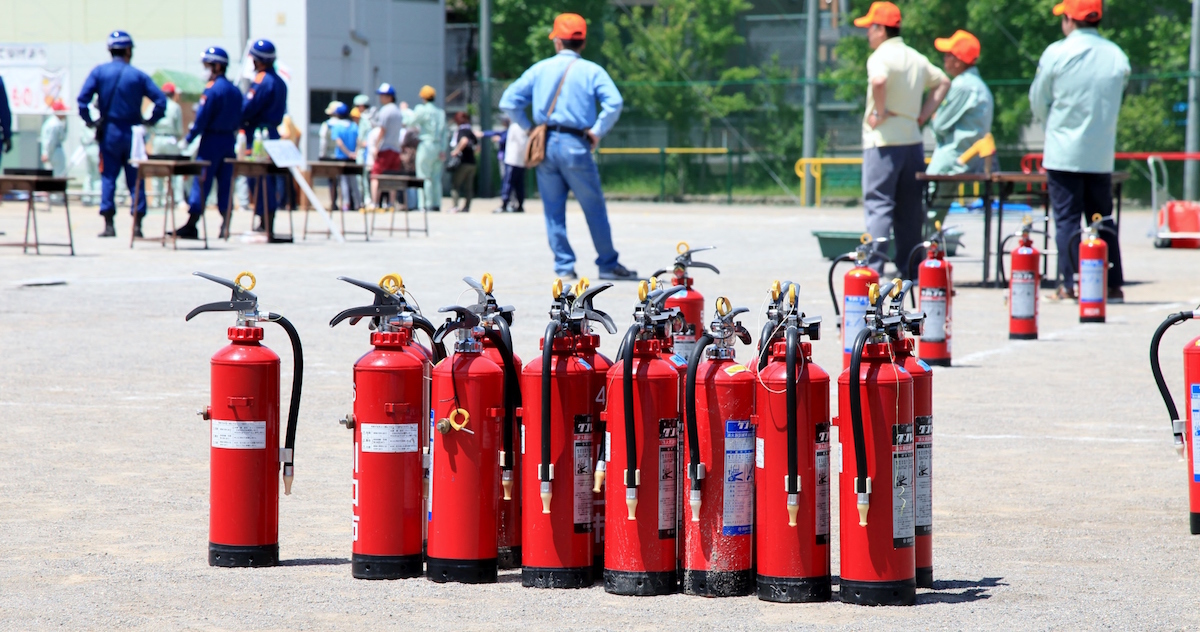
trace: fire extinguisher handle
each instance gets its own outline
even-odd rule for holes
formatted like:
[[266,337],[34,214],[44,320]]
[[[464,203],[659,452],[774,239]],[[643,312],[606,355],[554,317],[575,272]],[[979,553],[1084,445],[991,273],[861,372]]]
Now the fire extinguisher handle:
[[210,312],[245,312],[252,311],[256,308],[257,302],[252,300],[232,300],[230,301],[210,303],[199,306],[190,311],[185,317],[185,321],[189,321],[197,315],[201,313]]
[[595,309],[593,303],[595,296],[606,289],[613,287],[612,283],[606,283],[590,287],[576,297],[572,305],[571,318],[576,320],[583,319],[600,322],[609,334],[614,334],[618,331],[614,321],[608,314],[600,310]]
[[338,279],[359,287],[373,293],[376,298],[376,304],[386,304],[393,303],[398,304],[403,302],[403,300],[398,292],[394,293],[384,288],[377,283],[371,283],[339,275]]
[[202,272],[196,271],[193,275],[209,280],[229,288],[232,292],[231,300],[249,300],[257,302],[257,297],[247,289],[241,286],[235,281],[229,280]]
[[698,268],[707,269],[712,271],[717,274],[720,274],[719,269],[715,265],[703,262],[691,262],[688,267],[694,268]]
[[335,316],[330,322],[330,327],[334,327],[341,322],[348,319],[353,319],[351,323],[353,325],[363,318],[383,318],[398,315],[403,311],[400,305],[382,305],[376,304],[376,305],[356,307],[344,310]]
[[443,325],[438,328],[434,336],[434,342],[440,344],[448,334],[456,330],[465,328],[472,329],[480,324],[480,320],[478,316],[469,309],[458,305],[454,305],[440,308],[438,313],[453,313],[457,315],[457,319],[452,320],[448,319]]

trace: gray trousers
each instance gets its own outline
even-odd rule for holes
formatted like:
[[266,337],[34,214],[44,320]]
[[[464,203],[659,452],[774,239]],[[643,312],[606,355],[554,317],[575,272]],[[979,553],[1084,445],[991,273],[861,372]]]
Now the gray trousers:
[[[921,242],[924,214],[922,194],[915,175],[925,170],[923,144],[891,146],[864,149],[862,173],[863,200],[866,231],[874,238],[891,238],[894,232],[896,264],[904,278],[911,278],[909,271],[904,270],[910,251]],[[884,264],[883,257],[874,257],[871,266],[882,274]],[[886,245],[880,249],[886,253]]]

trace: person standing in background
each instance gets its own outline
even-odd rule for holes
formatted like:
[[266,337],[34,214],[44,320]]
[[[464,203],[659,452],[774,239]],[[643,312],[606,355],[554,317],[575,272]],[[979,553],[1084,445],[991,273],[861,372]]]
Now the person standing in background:
[[[357,133],[358,129],[357,124],[350,120],[350,110],[347,105],[341,104],[335,114],[336,118],[330,127],[331,137],[335,143],[334,159],[339,161],[354,162],[356,149],[358,145]],[[357,176],[343,175],[340,178],[340,186],[345,193],[345,198],[342,209],[352,211],[361,208],[361,193]]]
[[[242,112],[247,142],[253,146],[255,132],[262,129],[267,139],[279,139],[278,127],[286,113],[287,86],[275,71],[276,48],[270,41],[261,39],[254,42],[250,50],[256,76],[244,99]],[[277,203],[276,192],[279,177],[268,176],[262,179],[266,182],[265,191],[255,191],[255,213],[260,219],[255,231],[273,233],[272,227],[267,222],[273,221]]]
[[420,199],[421,207],[432,212],[439,212],[442,198],[442,178],[447,144],[446,113],[434,103],[436,92],[432,86],[425,85],[421,88],[419,95],[423,102],[412,109],[401,107],[404,126],[417,127],[420,141],[416,154],[416,175],[425,180]]
[[[1066,0],[1053,7],[1053,14],[1061,17],[1061,28],[1065,37],[1047,47],[1041,58],[1029,94],[1034,119],[1045,122],[1045,144],[1042,164],[1046,171],[1050,202],[1054,215],[1058,253],[1069,253],[1072,237],[1093,214],[1111,217],[1113,208],[1112,179],[1118,118],[1124,90],[1131,70],[1127,55],[1118,47],[1097,32],[1103,13],[1103,0]],[[1123,302],[1123,266],[1115,225],[1111,218],[1102,223],[1112,232],[1102,231],[1101,235],[1108,246],[1109,264],[1107,296],[1109,302]],[[1057,299],[1076,298],[1074,276],[1077,270],[1070,256],[1059,256]]]
[[[180,156],[182,151],[179,142],[184,135],[182,110],[179,104],[179,94],[174,83],[166,81],[161,88],[167,100],[165,114],[151,129],[152,135],[149,148],[151,154],[173,156]],[[154,178],[154,196],[160,206],[165,207],[165,184],[163,178]],[[172,179],[175,201],[181,204],[184,200],[183,179],[180,175]]]
[[84,125],[80,131],[80,144],[83,150],[86,164],[86,176],[83,186],[83,194],[81,198],[81,203],[87,205],[97,204],[101,188],[101,181],[99,167],[99,147],[96,137],[95,128]]
[[11,112],[5,86],[2,77],[0,77],[0,144],[3,154],[11,153],[12,148],[12,127]]
[[[85,81],[77,99],[79,114],[85,124],[96,127],[99,144],[102,187],[100,211],[106,225],[99,237],[116,237],[114,224],[116,181],[118,173],[124,170],[126,184],[131,193],[136,188],[137,168],[129,163],[134,125],[155,124],[165,113],[167,100],[148,75],[131,66],[133,41],[130,35],[122,31],[114,31],[107,36],[107,46],[113,61],[94,68]],[[131,212],[134,218],[133,234],[137,237],[142,237],[141,225],[146,211],[146,195],[143,187],[136,199],[131,199]],[[142,118],[141,106],[144,98],[149,98],[154,104],[149,121]],[[95,98],[100,118],[93,121],[89,107]]]
[[52,170],[54,177],[65,177],[67,169],[66,157],[63,145],[66,138],[66,107],[61,99],[55,99],[51,105],[53,115],[46,117],[41,129],[39,143],[42,168]]
[[977,156],[966,164],[959,163],[957,158],[991,131],[994,111],[993,95],[982,79],[975,65],[981,50],[979,40],[968,31],[958,30],[950,38],[935,38],[935,48],[944,54],[944,68],[951,81],[950,90],[930,121],[930,126],[937,144],[925,172],[932,174],[984,173],[984,159]]
[[[526,131],[536,125],[546,125],[545,161],[537,167],[537,183],[543,203],[548,242],[554,256],[554,271],[560,278],[575,279],[575,254],[568,240],[566,224],[566,205],[568,192],[574,193],[585,215],[596,251],[600,278],[606,280],[637,280],[637,273],[619,264],[618,253],[613,246],[606,204],[597,167],[591,153],[617,122],[623,106],[623,99],[608,73],[598,65],[580,57],[586,45],[587,22],[577,14],[564,13],[556,16],[550,36],[557,54],[534,65],[503,92],[499,107]],[[532,122],[525,111],[531,107],[533,115]]]
[[[376,175],[400,173],[402,169],[401,160],[401,144],[404,131],[403,114],[395,102],[396,96],[394,87],[387,82],[380,84],[376,92],[380,101],[380,106],[373,114],[375,120],[371,123],[376,134],[372,147],[376,153],[369,173]],[[372,179],[370,189],[373,206],[377,207],[380,203],[379,183]]]
[[[925,169],[925,155],[921,128],[936,111],[950,88],[950,78],[925,57],[905,44],[900,34],[901,14],[895,3],[873,2],[866,15],[853,21],[855,26],[867,29],[868,43],[873,52],[867,61],[869,85],[862,128],[863,145],[862,189],[866,231],[876,238],[890,238],[893,233],[897,260],[906,262],[909,252],[920,242],[925,219],[921,189],[915,175]],[[875,256],[872,266],[878,272],[883,273],[884,258]],[[886,251],[886,244],[879,243],[875,252]],[[901,268],[903,278],[911,278],[909,271]],[[927,89],[930,95],[921,103]]]
[[[320,125],[318,135],[318,160],[332,160],[336,147],[331,135],[331,126],[335,120],[335,115],[338,109],[344,103],[335,100],[328,103],[324,111],[326,118]],[[329,177],[328,182],[331,198],[332,208],[340,208],[339,198],[338,177]]]
[[[452,182],[453,204],[452,213],[469,213],[471,203],[474,193],[477,168],[475,151],[477,140],[475,133],[470,124],[470,115],[465,112],[457,112],[454,116],[456,127],[452,138],[450,155],[457,158],[458,165],[452,170]],[[460,195],[464,200],[463,207],[457,206]]]
[[[515,126],[519,133],[524,131],[512,124],[508,116],[501,117],[502,130],[488,130],[483,133],[483,138],[494,138],[497,146],[497,159],[502,171],[501,195],[501,205],[493,213],[524,213],[523,203],[525,198],[524,175],[525,170],[523,166],[515,166],[508,160],[516,156],[509,156],[509,139]],[[524,144],[513,148],[522,153],[521,161],[523,165]],[[509,204],[515,195],[516,205]]]

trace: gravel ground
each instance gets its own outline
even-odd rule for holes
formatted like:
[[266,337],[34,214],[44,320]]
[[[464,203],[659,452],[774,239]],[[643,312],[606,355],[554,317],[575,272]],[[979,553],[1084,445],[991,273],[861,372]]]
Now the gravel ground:
[[[552,271],[538,205],[525,215],[433,215],[433,236],[267,246],[229,241],[207,252],[97,239],[95,209],[75,210],[78,257],[24,256],[12,248],[0,253],[0,629],[356,629],[408,625],[428,629],[683,629],[841,628],[848,629],[1193,629],[1200,626],[1192,582],[1200,551],[1187,529],[1186,466],[1171,447],[1168,424],[1145,360],[1149,336],[1165,314],[1200,303],[1200,252],[1154,250],[1145,237],[1151,214],[1127,211],[1124,233],[1128,302],[1110,307],[1108,325],[1080,325],[1075,304],[1042,301],[1041,340],[1009,342],[1003,291],[960,287],[955,305],[954,367],[935,372],[935,590],[920,590],[915,608],[865,608],[838,603],[781,606],[754,599],[633,598],[610,596],[599,587],[575,591],[524,590],[514,570],[492,586],[437,585],[422,579],[387,582],[355,581],[349,576],[351,441],[336,420],[350,410],[351,365],[368,347],[366,329],[326,326],[336,311],[368,301],[367,293],[335,280],[341,274],[370,280],[399,271],[428,314],[461,298],[463,276],[492,272],[498,299],[517,306],[517,352],[532,359],[545,321]],[[281,500],[281,567],[266,569],[219,569],[206,566],[209,429],[194,413],[208,401],[209,356],[224,345],[229,316],[207,315],[185,324],[188,309],[227,296],[225,289],[188,275],[196,269],[231,278],[245,268],[256,273],[262,306],[291,318],[304,338],[307,370],[298,437],[294,494]],[[625,263],[646,273],[670,264],[677,239],[720,248],[699,258],[722,268],[720,277],[699,270],[697,286],[710,300],[722,294],[753,311],[745,322],[753,333],[769,283],[778,278],[800,282],[805,309],[828,320],[815,360],[836,375],[840,359],[825,282],[826,268],[810,230],[861,228],[861,210],[622,203],[612,209],[615,237]],[[1180,346],[1199,330],[1189,323],[1167,336],[1164,368],[1180,397]],[[622,284],[596,302],[625,323],[635,298],[634,284]],[[571,236],[584,262],[594,255],[581,213],[571,211]],[[0,227],[10,238],[23,230],[23,205],[0,205]],[[287,385],[290,352],[283,331],[268,328],[266,343],[283,355]],[[967,257],[980,254],[980,220],[965,219]],[[956,263],[959,281],[978,279],[978,261]],[[57,214],[40,216],[47,237],[61,230]],[[62,280],[66,285],[23,287],[29,280]],[[617,338],[605,335],[603,349],[614,352]],[[579,264],[581,274],[595,275],[593,264]]]

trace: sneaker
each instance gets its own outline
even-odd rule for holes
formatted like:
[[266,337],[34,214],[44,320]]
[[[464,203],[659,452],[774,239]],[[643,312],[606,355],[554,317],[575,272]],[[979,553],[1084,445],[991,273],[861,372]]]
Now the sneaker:
[[512,211],[506,206],[502,205],[491,212],[494,214],[508,213]]
[[635,270],[628,270],[622,264],[617,264],[614,268],[608,271],[601,271],[598,277],[602,280],[613,280],[634,281],[639,280]]
[[577,280],[578,276],[574,270],[572,270],[562,273],[557,273],[556,276],[564,280]]
[[1076,296],[1074,288],[1064,284],[1060,284],[1057,289],[1054,296],[1054,300],[1075,300]]
[[1112,287],[1108,289],[1107,296],[1107,302],[1111,303],[1124,304],[1124,298],[1123,289],[1119,287]]
[[169,237],[173,236],[180,239],[195,240],[199,239],[199,236],[197,228],[193,226],[188,226],[184,226],[179,228],[174,231],[168,231],[166,235]]

